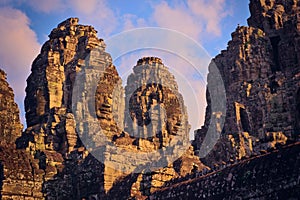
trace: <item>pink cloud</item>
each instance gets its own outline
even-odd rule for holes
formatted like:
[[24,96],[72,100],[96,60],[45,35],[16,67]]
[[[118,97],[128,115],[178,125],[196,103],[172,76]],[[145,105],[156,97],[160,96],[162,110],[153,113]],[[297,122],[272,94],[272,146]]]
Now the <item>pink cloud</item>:
[[122,16],[121,17],[120,22],[122,22],[123,27],[122,27],[123,29],[122,30],[124,31],[136,28],[139,27],[137,28],[146,27],[147,25],[147,23],[145,19],[144,18],[140,18],[137,16],[133,14],[126,14]]
[[182,32],[195,39],[198,40],[203,33],[207,35],[211,34],[215,36],[221,36],[221,30],[220,25],[223,18],[229,14],[229,12],[225,10],[225,0],[188,0],[185,4],[179,3],[171,6],[166,2],[164,1],[159,4],[153,6],[154,10],[153,17],[158,26],[173,29]]
[[64,0],[50,0],[52,1],[46,0],[32,0],[25,2],[27,3],[34,9],[37,11],[41,12],[48,13],[56,11],[60,11],[65,9],[65,5],[67,5],[62,1]]
[[85,1],[79,0],[74,0],[70,2],[70,3],[77,12],[88,15],[95,12],[97,4],[97,0],[83,0]]
[[36,33],[29,27],[30,22],[28,18],[25,14],[18,10],[6,7],[7,8],[0,8],[0,26],[2,27],[0,30],[0,41],[2,48],[0,48],[0,67],[5,70],[7,74],[8,80],[13,89],[14,89],[15,97],[19,105],[24,103],[23,102],[25,94],[26,78],[29,76],[31,64],[33,60],[37,55],[39,53],[40,45],[37,41]]
[[100,37],[104,37],[109,35],[117,28],[119,24],[118,21],[118,17],[116,13],[107,5],[107,1],[103,0],[88,0],[86,1],[77,0],[73,1],[68,1],[68,6],[76,12],[80,18],[80,23],[85,24],[90,24],[94,26],[99,32]]
[[136,20],[136,16],[131,14],[127,14],[123,16],[123,21],[124,19],[123,26],[124,26],[123,29],[124,30],[132,29],[135,28],[134,21]]
[[6,6],[12,3],[13,0],[2,0],[0,3],[1,6],[4,6],[2,5]]
[[[80,18],[80,23],[85,24],[90,24],[94,26],[98,30],[102,37],[107,36],[113,32],[118,26],[118,19],[116,14],[107,4],[107,0],[50,0],[32,0],[28,1],[20,0],[24,4],[28,5],[35,10],[39,12],[46,13],[52,13],[50,14],[71,11]],[[5,0],[8,1],[14,1],[12,0]],[[17,1],[19,0],[14,0]]]
[[223,9],[225,8],[225,0],[187,0],[187,5],[194,15],[205,21],[206,26],[206,30],[208,33],[212,33],[218,36],[222,35],[221,34],[220,24],[222,19],[227,15],[229,14],[229,12]]
[[160,27],[168,28],[176,30],[181,32],[194,38],[195,39],[197,39],[202,30],[201,26],[197,22],[184,6],[181,4],[176,5],[175,7],[171,7],[167,2],[163,2],[154,6],[153,18]]

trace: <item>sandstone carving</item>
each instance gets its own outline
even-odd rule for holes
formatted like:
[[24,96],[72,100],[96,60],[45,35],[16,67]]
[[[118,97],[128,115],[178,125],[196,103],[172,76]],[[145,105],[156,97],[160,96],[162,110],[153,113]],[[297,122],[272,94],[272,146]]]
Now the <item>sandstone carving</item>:
[[[6,74],[0,70],[0,199],[6,199],[181,199],[206,199],[260,198],[266,199],[299,198],[299,183],[300,76],[299,64],[300,58],[300,32],[299,2],[295,0],[284,1],[278,0],[250,0],[251,16],[248,20],[249,27],[237,27],[227,48],[214,58],[209,67],[207,91],[207,106],[204,126],[195,132],[195,139],[192,145],[184,143],[190,130],[186,108],[174,77],[159,57],[146,57],[139,59],[127,81],[127,85],[124,89],[120,77],[110,55],[105,50],[106,45],[103,40],[97,37],[97,32],[92,26],[80,25],[78,18],[70,18],[61,23],[51,31],[48,41],[42,46],[41,51],[32,64],[31,73],[27,80],[25,105],[27,128],[23,132],[19,117],[19,110],[14,100],[13,92],[6,81]],[[216,101],[215,97],[222,88],[226,91],[226,95]],[[217,107],[224,98],[226,102],[226,113]],[[199,159],[199,155],[209,148],[214,148],[206,156]],[[217,144],[211,147],[212,141],[219,138]],[[176,157],[166,157],[167,152]],[[222,77],[224,85],[219,82]],[[205,137],[210,134],[209,140]]]
[[[221,156],[215,156],[213,151],[202,161],[211,166],[216,163],[227,162],[241,159],[252,155],[256,155],[263,149],[277,148],[275,146],[293,142],[299,140],[299,63],[300,59],[299,50],[300,46],[299,39],[298,19],[299,17],[299,4],[297,1],[251,0],[250,5],[251,17],[248,19],[249,27],[239,27],[232,34],[232,40],[229,41],[227,49],[213,59],[221,74],[225,85],[227,105],[225,122],[220,141],[214,148]],[[201,138],[205,137],[206,131],[212,114],[210,109],[210,105],[208,105],[205,124],[202,130],[198,130],[196,134],[195,149],[199,151],[201,144]],[[210,96],[207,95],[208,103],[210,102]],[[208,78],[208,85],[211,81]]]
[[0,116],[1,114],[0,123],[0,144],[3,145],[9,144],[10,145],[14,145],[15,140],[19,137],[23,128],[22,124],[20,122],[19,113],[19,109],[14,101],[14,95],[12,90],[8,84],[6,80],[6,75],[4,71],[0,70]]
[[[159,170],[151,171],[144,170],[135,177],[129,174],[149,163],[141,153],[151,153],[169,146],[178,137],[182,140],[187,140],[190,127],[188,123],[187,112],[174,77],[163,64],[161,59],[152,57],[141,58],[133,69],[134,73],[128,78],[127,87],[123,89],[121,80],[109,54],[105,52],[105,45],[102,39],[98,39],[93,27],[78,24],[78,18],[71,18],[59,24],[51,33],[47,42],[43,45],[41,52],[33,62],[30,76],[27,81],[25,104],[27,127],[20,138],[20,129],[15,138],[19,154],[23,155],[36,163],[35,167],[27,170],[41,171],[41,178],[40,198],[71,199],[92,198],[103,198],[108,196],[121,195],[112,191],[120,190],[119,185],[124,185],[124,191],[128,197],[138,196],[144,198],[173,178],[181,176],[206,168],[194,154],[192,147],[184,147],[182,153],[175,149],[173,153],[179,157],[174,163],[164,163]],[[101,138],[96,135],[92,135],[93,126],[88,126],[87,133],[97,149],[105,148],[102,152],[104,159],[101,164],[89,151],[94,151],[84,144],[85,140],[77,132],[86,125],[76,122],[77,116],[86,116],[87,111],[93,110],[103,133],[108,141],[123,151],[130,151],[129,155],[121,154],[112,147],[106,146],[100,142]],[[78,93],[79,89],[86,91],[96,89],[93,98]],[[84,99],[94,99],[93,108],[87,107]],[[158,156],[158,164],[162,158],[159,153],[153,154]],[[29,194],[17,194],[17,196],[23,197]],[[95,88],[90,84],[96,81]],[[75,84],[79,80],[81,84]]]

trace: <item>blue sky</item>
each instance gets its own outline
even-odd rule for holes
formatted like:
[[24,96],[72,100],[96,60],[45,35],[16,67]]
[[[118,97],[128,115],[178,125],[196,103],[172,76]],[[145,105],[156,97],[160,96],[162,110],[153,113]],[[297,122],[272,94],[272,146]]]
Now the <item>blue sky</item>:
[[[54,0],[50,1],[46,0],[2,0],[0,3],[0,41],[1,45],[0,56],[0,68],[4,69],[8,75],[8,80],[16,94],[15,98],[22,112],[22,119],[24,119],[24,111],[23,102],[25,94],[26,79],[30,72],[30,67],[33,60],[39,52],[42,44],[48,39],[48,34],[61,22],[70,17],[78,17],[81,24],[86,24],[93,25],[98,31],[98,37],[108,40],[114,35],[126,30],[145,27],[158,27],[172,29],[184,34],[203,46],[204,50],[212,57],[216,56],[222,49],[226,49],[227,43],[231,38],[231,33],[236,29],[237,24],[246,25],[249,15],[248,4],[249,0],[188,0],[184,1],[176,0],[171,1],[157,0],[146,0],[142,1],[134,0],[129,1],[119,0],[110,1],[106,0]],[[130,53],[114,62],[121,71],[123,66],[128,64],[131,69],[138,57],[150,53],[159,56],[161,52],[152,52],[147,51],[143,52]],[[195,88],[196,98],[201,109],[200,122],[192,128],[198,128],[202,124],[205,105],[205,100],[204,96],[205,86],[200,86],[197,90],[198,82],[191,82],[192,87]],[[185,61],[171,60],[170,56],[166,55],[165,64],[169,66],[176,65],[188,65]],[[194,77],[195,73],[190,75]]]

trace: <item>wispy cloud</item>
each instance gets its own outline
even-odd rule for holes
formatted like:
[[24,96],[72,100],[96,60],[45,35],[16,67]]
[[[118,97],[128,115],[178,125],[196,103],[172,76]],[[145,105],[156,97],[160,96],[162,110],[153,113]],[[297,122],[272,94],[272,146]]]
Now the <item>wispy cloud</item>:
[[23,102],[25,94],[26,79],[29,75],[31,64],[36,55],[39,53],[40,45],[37,41],[36,33],[30,28],[30,22],[27,16],[22,12],[18,10],[11,8],[7,7],[5,8],[0,8],[0,26],[2,27],[0,30],[0,41],[2,48],[0,48],[0,59],[1,65],[0,67],[4,69],[8,75],[8,80],[10,84],[13,88],[16,95],[16,99],[19,105],[23,105]]
[[67,5],[62,1],[64,0],[50,0],[52,1],[46,0],[30,0],[25,2],[30,6],[36,11],[46,13],[61,11],[63,11],[65,9],[65,5]]
[[192,12],[195,17],[204,22],[205,30],[208,33],[212,33],[216,35],[216,36],[220,36],[221,34],[221,25],[220,25],[223,18],[232,13],[231,12],[230,10],[226,10],[225,1],[226,0],[187,0],[187,4],[189,8]]
[[202,31],[202,27],[198,23],[194,17],[189,13],[187,8],[184,5],[180,4],[173,7],[172,7],[166,2],[164,1],[159,4],[154,5],[154,7],[153,18],[159,27],[169,28],[175,30],[179,31],[188,35],[194,38],[195,39],[197,39]]
[[81,23],[86,24],[90,24],[92,25],[98,30],[100,37],[105,37],[109,35],[117,28],[119,24],[117,15],[112,8],[109,7],[107,1],[103,0],[89,0],[85,1],[79,0],[75,0],[73,1],[68,1],[68,8],[75,12],[76,15],[80,17],[80,19]]
[[[95,26],[99,32],[102,38],[110,34],[119,26],[117,16],[113,9],[109,7],[106,0],[59,0],[28,0],[30,1],[19,0],[23,4],[27,5],[37,12],[47,14],[51,14],[64,13],[68,12],[80,17],[81,23],[88,24]],[[9,0],[12,1],[19,1],[17,0]]]
[[[70,2],[71,6],[79,13],[86,15],[88,15],[93,14],[97,9],[97,5],[98,7],[97,3],[98,1],[96,0],[84,0],[86,1],[78,0],[74,0]],[[103,2],[104,1],[99,1],[101,2]]]
[[122,22],[123,28],[122,26],[123,30],[122,28],[123,31],[133,29],[139,27],[137,28],[149,26],[149,24],[144,18],[140,18],[137,16],[133,14],[126,14],[122,16],[121,15],[120,22]]
[[153,17],[158,26],[173,29],[182,32],[197,40],[203,35],[207,36],[212,34],[214,36],[220,36],[222,31],[220,24],[223,18],[227,16],[229,13],[226,9],[225,0],[189,0],[185,3],[181,2],[176,2],[176,4],[171,4],[163,0],[161,3],[153,5],[154,10]]

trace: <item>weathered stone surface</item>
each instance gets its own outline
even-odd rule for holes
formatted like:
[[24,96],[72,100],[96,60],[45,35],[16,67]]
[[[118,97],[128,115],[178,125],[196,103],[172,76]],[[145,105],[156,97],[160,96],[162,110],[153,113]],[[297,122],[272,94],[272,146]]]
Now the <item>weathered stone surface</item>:
[[[15,144],[17,138],[21,136],[23,127],[19,118],[19,110],[16,103],[14,101],[14,97],[13,92],[6,81],[6,74],[0,69],[0,97],[1,107],[0,134],[1,138],[0,151],[0,184],[1,188],[0,197],[2,199],[22,199],[27,198],[40,199],[44,199],[44,195],[42,191],[42,186],[48,176],[54,171],[57,173],[56,167],[51,170],[49,167],[45,168],[43,161],[42,156],[34,155],[31,152],[23,150],[17,150]],[[48,159],[53,166],[57,166],[64,160],[59,160],[59,155],[55,153],[51,156],[45,155]]]
[[[0,161],[1,159],[0,168],[1,168],[0,185],[2,186],[0,195],[1,199],[22,199],[26,198],[41,199],[45,199],[45,195],[44,191],[43,186],[49,179],[53,178],[53,175],[57,174],[63,160],[59,153],[53,152],[51,156],[49,153],[41,155],[37,153],[33,156],[28,151],[24,150],[17,150],[14,148],[7,146],[0,146]],[[51,165],[46,166],[46,162],[50,163]]]
[[[161,168],[153,172],[145,170],[135,176],[130,173],[143,168],[143,165],[149,165],[149,158],[143,154],[169,147],[178,136],[182,140],[188,140],[189,127],[187,113],[181,94],[178,91],[177,85],[174,77],[163,64],[160,58],[141,58],[133,69],[134,73],[128,78],[125,97],[121,80],[109,54],[105,52],[105,43],[96,37],[96,31],[90,26],[78,25],[78,18],[71,18],[61,23],[51,33],[48,40],[43,46],[40,53],[33,63],[30,76],[27,81],[25,104],[27,128],[16,142],[19,151],[34,159],[38,164],[36,171],[43,170],[41,182],[42,188],[42,197],[57,199],[106,198],[120,197],[120,192],[127,198],[133,197],[144,198],[173,178],[192,173],[205,167],[194,154],[192,147],[188,148],[181,144],[183,150],[177,149],[171,151],[179,157],[173,164],[165,162],[163,157],[157,152],[155,161],[164,163]],[[78,130],[84,130],[94,145],[89,151],[100,149],[104,159],[101,163],[88,152],[79,136]],[[118,150],[101,142],[102,138],[94,132],[96,124],[85,125],[89,122],[91,116],[87,115],[87,111],[94,111],[102,132],[109,142],[116,146]],[[136,125],[143,130],[140,135],[135,135],[134,129]],[[95,93],[91,96],[86,92],[94,89]],[[81,117],[86,121],[75,123]],[[127,150],[129,154],[120,154]],[[153,126],[147,127],[149,121]],[[131,113],[124,113],[127,109]],[[84,90],[85,94],[79,92]]]
[[72,103],[72,90],[76,75],[76,72],[80,71],[80,66],[84,64],[84,61],[90,50],[96,47],[100,49],[104,49],[105,45],[102,39],[98,39],[96,35],[96,30],[90,26],[78,25],[78,18],[71,18],[58,25],[58,27],[53,30],[49,36],[50,39],[43,45],[41,52],[34,61],[32,65],[31,73],[27,80],[25,104],[26,118],[28,126],[32,126],[47,121],[47,116],[51,109],[63,107],[70,111]]
[[[49,34],[49,39],[43,46],[40,53],[33,63],[31,73],[27,81],[25,104],[27,128],[21,136],[22,127],[19,121],[17,107],[13,100],[12,91],[6,83],[4,74],[0,71],[0,113],[4,112],[0,125],[0,182],[2,199],[145,199],[203,198],[212,199],[237,198],[265,198],[280,199],[288,197],[296,199],[299,195],[299,141],[300,122],[299,62],[300,58],[299,21],[299,5],[298,1],[250,0],[251,16],[248,20],[250,27],[238,27],[232,35],[232,39],[228,44],[228,48],[213,60],[223,79],[226,92],[227,109],[224,128],[220,127],[223,114],[213,107],[212,97],[223,87],[216,82],[215,67],[209,65],[208,85],[207,98],[206,120],[203,128],[197,131],[193,146],[185,145],[179,141],[176,145],[183,147],[184,151],[179,154],[180,149],[171,149],[171,153],[179,156],[172,162],[168,162],[166,158],[158,153],[159,158],[149,165],[150,153],[167,148],[178,136],[184,139],[188,138],[189,127],[186,109],[174,77],[159,58],[147,57],[138,60],[124,90],[120,78],[109,54],[105,52],[105,45],[102,39],[97,38],[95,28],[78,24],[78,18],[71,18],[61,23]],[[212,128],[212,140],[221,136],[213,150],[203,159],[204,165],[195,154],[201,150],[201,145],[211,124]],[[91,126],[74,120],[79,116],[88,116],[87,111],[95,111],[96,123]],[[78,130],[84,130],[93,143],[92,148],[87,149],[80,138]],[[100,127],[111,146],[103,143],[94,126]],[[77,93],[80,88],[86,91],[95,89],[95,94],[87,96]],[[100,163],[90,152],[98,151],[105,159]],[[158,162],[164,163],[164,167],[152,169],[152,164]],[[83,81],[73,90],[79,74]],[[74,113],[73,101],[77,101]],[[94,100],[87,106],[84,102]]]
[[[238,27],[232,35],[232,39],[228,44],[227,50],[225,50],[213,60],[217,66],[223,79],[226,92],[227,107],[224,127],[219,141],[212,152],[204,159],[205,163],[211,166],[216,163],[227,162],[236,160],[256,154],[263,150],[299,140],[299,89],[300,84],[299,75],[300,71],[299,36],[299,31],[297,28],[297,22],[299,10],[299,4],[295,1],[266,1],[262,0],[258,1],[254,0],[250,2],[251,17],[248,20],[250,27]],[[207,99],[208,105],[205,124],[202,130],[198,130],[196,134],[195,149],[198,151],[201,147],[201,142],[205,136],[212,115],[210,107],[210,96],[207,94]],[[210,84],[209,78],[207,83]]]
[[111,140],[113,139],[113,136],[118,135],[123,131],[124,117],[124,90],[122,86],[122,81],[118,74],[116,68],[112,64],[108,65],[100,78],[97,88],[95,100],[96,106],[96,114],[99,119],[102,130],[105,135]]
[[[187,112],[181,95],[178,91],[177,84],[174,77],[163,63],[161,59],[154,57],[144,57],[137,62],[133,69],[133,73],[127,78],[127,85],[125,89],[125,132],[114,138],[114,144],[123,149],[134,153],[132,157],[110,153],[109,160],[111,166],[114,163],[120,162],[119,166],[123,166],[128,161],[127,167],[132,169],[142,167],[139,165],[149,165],[147,158],[141,153],[151,153],[166,147],[171,146],[172,140],[175,140],[175,136],[180,138],[181,141],[188,139],[189,128]],[[105,187],[112,190],[109,193],[110,197],[116,198],[120,197],[120,193],[114,193],[115,190],[120,191],[120,188],[127,188],[122,195],[136,197],[143,199],[158,188],[163,187],[165,183],[173,178],[192,173],[196,170],[201,170],[206,167],[202,164],[197,156],[195,156],[191,146],[189,149],[184,146],[183,152],[177,156],[179,157],[174,163],[166,163],[159,169],[153,171],[145,169],[142,173],[133,176],[126,174],[123,175],[125,181],[115,181],[121,177],[119,173],[108,168],[105,168],[104,175],[105,180],[110,180],[105,183]],[[162,156],[158,156],[157,159],[166,159]],[[127,190],[132,191],[127,194]],[[173,153],[176,155],[176,149]]]
[[222,166],[225,167],[214,171],[196,174],[189,176],[179,182],[174,181],[169,183],[168,187],[159,190],[150,195],[149,199],[232,199],[297,199],[300,194],[300,190],[298,182],[300,170],[299,162],[295,162],[295,160],[299,160],[300,152],[299,143],[294,144],[267,154],[242,161],[240,163],[230,166]]
[[280,0],[261,0],[255,1],[251,0],[250,3],[250,8],[251,16],[248,20],[249,26],[261,29],[269,35],[273,36],[278,34],[278,30],[282,29],[286,29],[286,33],[290,33],[294,31],[287,30],[287,28],[291,28],[299,32],[299,15],[296,14],[299,12],[299,1],[295,0],[282,1]]
[[[147,57],[139,60],[133,69],[133,73],[128,78],[125,90],[126,95],[125,116],[125,130],[130,134],[138,138],[151,140],[155,147],[151,150],[156,150],[163,147],[169,146],[173,136],[180,135],[184,141],[188,136],[190,126],[188,123],[187,111],[183,103],[183,97],[178,91],[178,87],[174,77],[163,64],[161,59],[153,57]],[[147,148],[147,144],[140,141],[137,141],[139,148]]]
[[14,143],[17,137],[19,137],[23,128],[22,124],[20,123],[19,110],[18,106],[17,105],[14,100],[14,96],[13,91],[6,81],[6,76],[5,72],[0,69],[0,123],[0,145],[11,144],[9,145],[14,145]]

